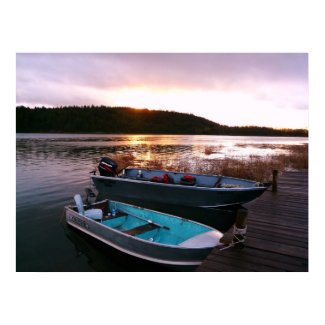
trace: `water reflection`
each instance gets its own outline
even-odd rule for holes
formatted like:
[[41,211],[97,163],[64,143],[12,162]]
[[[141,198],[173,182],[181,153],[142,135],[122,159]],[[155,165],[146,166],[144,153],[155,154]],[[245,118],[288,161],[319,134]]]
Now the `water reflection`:
[[228,157],[247,157],[250,155],[262,156],[281,152],[285,153],[289,146],[303,144],[308,142],[307,138],[260,137],[198,136],[185,136],[165,135],[161,136],[153,135],[86,135],[35,135],[17,134],[17,161],[23,154],[25,159],[32,158],[46,159],[53,158],[77,158],[96,155],[99,156],[111,154],[134,154],[138,160],[156,159],[165,156],[193,155],[197,157],[210,159]]
[[63,223],[64,233],[74,246],[75,254],[75,258],[78,259],[85,258],[88,265],[92,270],[101,272],[105,271],[116,272],[126,271],[131,272],[163,272],[176,270],[154,263],[148,262],[144,260],[139,263],[139,260],[134,257],[130,256],[110,247],[99,241]]
[[[108,156],[117,157],[128,154],[135,156],[134,164],[140,163],[147,160],[164,160],[180,158],[190,161],[197,157],[203,157],[207,159],[229,155],[244,157],[256,150],[260,154],[264,154],[265,150],[286,150],[286,145],[307,143],[308,139],[304,138],[265,138],[204,136],[193,136],[119,135],[17,134],[16,139],[16,259],[17,271],[89,271],[136,270],[125,262],[125,257],[116,256],[116,252],[107,249],[80,234],[70,230],[62,232],[62,228],[59,222],[64,205],[73,203],[73,195],[77,193],[84,194],[84,188],[90,185],[89,173],[98,163],[99,157]],[[191,213],[197,220],[211,225],[217,228],[221,226],[216,216],[221,214],[231,225],[233,221],[233,211],[193,210],[189,212],[181,211],[175,206],[174,214],[189,217]],[[141,269],[152,270],[152,266],[141,263]]]

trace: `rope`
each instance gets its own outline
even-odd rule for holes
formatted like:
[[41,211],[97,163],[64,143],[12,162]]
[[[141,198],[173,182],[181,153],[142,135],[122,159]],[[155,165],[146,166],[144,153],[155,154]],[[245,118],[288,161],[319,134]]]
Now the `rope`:
[[243,243],[245,240],[245,236],[247,229],[247,225],[243,228],[239,228],[235,226],[237,225],[233,225],[233,237],[231,242],[227,244],[223,245],[219,247],[219,250],[224,250],[233,247],[238,244]]
[[234,225],[233,228],[233,235],[244,235],[246,234],[247,226],[247,225],[243,228],[239,228],[235,226],[237,225]]

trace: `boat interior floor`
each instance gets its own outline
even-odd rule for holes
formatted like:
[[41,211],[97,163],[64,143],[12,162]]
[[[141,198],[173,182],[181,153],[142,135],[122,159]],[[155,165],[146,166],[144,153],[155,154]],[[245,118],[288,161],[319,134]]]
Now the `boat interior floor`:
[[131,229],[122,232],[124,233],[133,236],[139,235],[139,234],[147,232],[157,228],[159,228],[159,226],[155,224],[150,223],[146,223],[148,224],[141,225]]
[[103,216],[103,220],[102,218],[103,221],[108,220],[109,220],[121,217],[127,216],[127,214],[122,212],[118,212],[114,215],[107,215]]

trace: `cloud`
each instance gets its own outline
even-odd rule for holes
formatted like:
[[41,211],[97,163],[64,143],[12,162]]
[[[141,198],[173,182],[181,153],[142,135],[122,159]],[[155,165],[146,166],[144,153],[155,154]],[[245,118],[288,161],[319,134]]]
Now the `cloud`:
[[247,83],[262,81],[307,80],[307,54],[301,54],[176,54],[170,54],[165,54],[17,54],[17,76],[24,74],[32,74],[39,79],[55,81],[60,83],[86,85],[97,88],[118,87],[149,85],[153,87],[176,87],[203,88],[230,87]]
[[[17,54],[16,95],[17,104],[57,106],[66,105],[111,105],[118,106],[127,103],[131,106],[141,105],[150,108],[159,108],[168,105],[168,109],[186,110],[189,105],[189,100],[185,101],[186,97],[193,98],[192,93],[200,93],[200,99],[196,99],[196,103],[203,102],[207,105],[209,100],[213,101],[214,108],[218,106],[217,99],[222,99],[221,105],[226,106],[230,108],[230,104],[225,103],[225,98],[232,104],[231,94],[241,94],[251,99],[245,103],[268,103],[260,105],[260,110],[265,111],[270,108],[308,110],[308,55],[303,53],[299,54],[294,53],[246,54],[234,53],[230,54],[224,53],[152,53],[64,54],[42,54],[22,53]],[[192,104],[193,113],[202,116],[202,107],[197,107],[197,112]],[[243,106],[247,111],[251,108]],[[259,105],[254,105],[257,110]]]

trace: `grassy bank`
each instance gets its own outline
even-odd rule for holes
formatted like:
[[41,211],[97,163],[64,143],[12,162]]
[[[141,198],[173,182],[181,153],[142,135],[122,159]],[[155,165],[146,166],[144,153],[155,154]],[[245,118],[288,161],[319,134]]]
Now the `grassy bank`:
[[[242,159],[228,158],[220,159],[198,158],[194,157],[190,160],[186,159],[168,159],[156,160],[138,161],[131,155],[120,156],[114,158],[122,169],[123,166],[141,166],[142,168],[159,169],[164,169],[174,171],[207,174],[222,175],[250,179],[262,182],[266,182],[272,180],[272,170],[277,169],[280,173],[285,170],[293,170],[308,169],[308,144],[304,145],[293,145],[281,146],[281,149],[285,149],[287,153],[266,156],[262,157],[258,156],[251,156],[247,159]],[[208,147],[205,151],[207,158],[212,151],[212,148]],[[269,148],[275,145],[261,145],[265,148]]]

